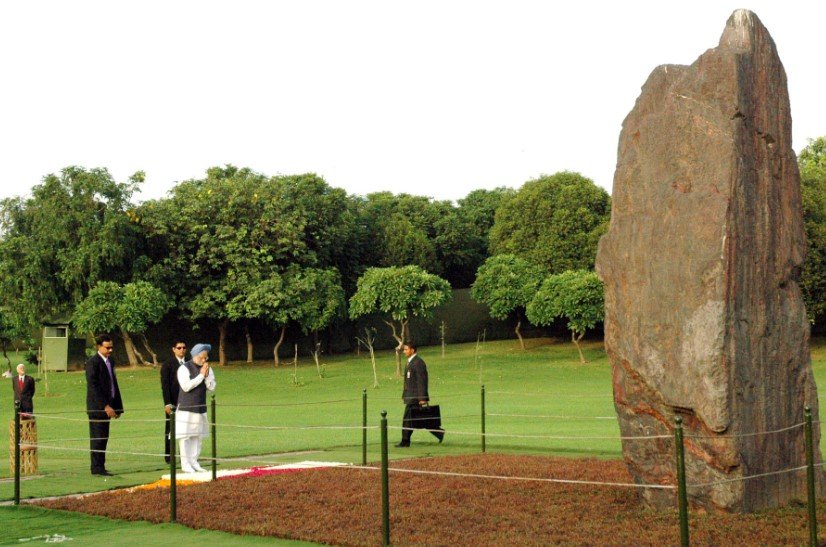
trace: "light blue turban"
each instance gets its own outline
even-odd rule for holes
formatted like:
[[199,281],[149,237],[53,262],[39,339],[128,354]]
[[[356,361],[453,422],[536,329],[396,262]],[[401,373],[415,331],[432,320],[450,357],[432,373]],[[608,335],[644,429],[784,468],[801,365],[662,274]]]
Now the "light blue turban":
[[211,344],[198,343],[192,348],[190,354],[193,358],[198,355],[205,351],[210,353],[211,349]]

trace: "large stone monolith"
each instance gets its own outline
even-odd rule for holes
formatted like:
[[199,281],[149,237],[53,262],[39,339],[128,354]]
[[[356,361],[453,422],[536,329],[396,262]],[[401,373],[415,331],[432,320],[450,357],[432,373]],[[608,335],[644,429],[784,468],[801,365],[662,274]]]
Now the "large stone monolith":
[[[665,65],[654,69],[623,126],[618,149],[610,228],[598,246],[597,269],[606,286],[605,344],[613,369],[614,398],[623,437],[672,435],[675,415],[685,419],[688,484],[716,484],[689,488],[690,503],[712,509],[747,512],[805,498],[805,472],[780,473],[746,480],[737,479],[804,466],[804,405],[811,406],[817,421],[818,406],[808,347],[809,330],[799,284],[805,249],[798,168],[791,144],[791,118],[785,73],[769,33],[752,12],[738,9],[729,19],[718,46],[704,53],[690,66]],[[638,484],[675,484],[674,443],[670,440],[625,440],[622,445],[625,459]],[[674,492],[650,489],[643,495],[652,505],[673,505]]]

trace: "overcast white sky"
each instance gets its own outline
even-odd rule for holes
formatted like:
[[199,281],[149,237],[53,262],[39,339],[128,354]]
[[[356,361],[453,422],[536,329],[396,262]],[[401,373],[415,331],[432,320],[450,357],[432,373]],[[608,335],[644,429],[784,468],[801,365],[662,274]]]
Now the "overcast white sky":
[[270,175],[317,172],[331,184],[357,194],[386,190],[457,200],[475,188],[517,187],[530,178],[563,170],[579,171],[610,191],[620,128],[649,73],[660,63],[689,64],[718,41],[730,12],[740,7],[754,10],[773,36],[786,69],[790,89],[795,151],[826,132],[823,41],[826,1],[561,2],[543,1],[361,1],[357,0],[211,1],[52,1],[20,0],[0,3],[0,155],[0,197],[25,194],[46,175],[68,165],[108,168],[118,181],[141,169],[148,175],[138,200],[162,197],[178,181],[201,176],[207,167],[232,163]]

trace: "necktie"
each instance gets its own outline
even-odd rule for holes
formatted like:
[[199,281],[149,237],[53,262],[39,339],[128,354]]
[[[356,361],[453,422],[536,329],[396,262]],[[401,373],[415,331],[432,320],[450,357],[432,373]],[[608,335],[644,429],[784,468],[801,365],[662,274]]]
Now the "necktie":
[[114,400],[115,394],[115,390],[113,373],[111,363],[107,357],[105,360],[110,379],[110,395]]
[[21,377],[19,379],[19,389],[22,391],[24,384],[24,379],[25,378]]

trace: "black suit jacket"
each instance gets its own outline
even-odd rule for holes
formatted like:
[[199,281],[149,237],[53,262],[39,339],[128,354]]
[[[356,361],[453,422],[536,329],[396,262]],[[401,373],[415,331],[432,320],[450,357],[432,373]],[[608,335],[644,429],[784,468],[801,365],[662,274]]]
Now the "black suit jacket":
[[12,379],[12,382],[15,402],[20,401],[20,412],[33,413],[33,397],[35,394],[35,382],[34,378],[28,375],[24,375],[24,382],[22,390],[20,389],[19,382],[19,375],[15,374]]
[[406,366],[404,378],[403,399],[406,404],[417,404],[421,401],[429,401],[428,386],[428,375],[426,366],[423,360],[416,354],[411,361]]
[[176,357],[173,356],[164,362],[160,370],[161,382],[164,405],[173,405],[177,406],[179,392],[180,388],[177,376],[177,371],[180,364]]
[[[101,355],[97,353],[87,360],[85,366],[85,371],[87,383],[87,411],[90,415],[102,413],[108,404],[119,415],[123,413],[123,405],[116,375],[114,363],[111,357],[112,369],[112,380],[111,380],[105,362]],[[114,383],[114,398],[110,393],[113,379]]]

